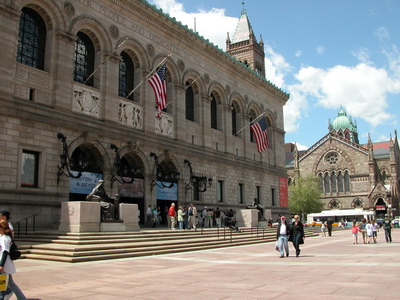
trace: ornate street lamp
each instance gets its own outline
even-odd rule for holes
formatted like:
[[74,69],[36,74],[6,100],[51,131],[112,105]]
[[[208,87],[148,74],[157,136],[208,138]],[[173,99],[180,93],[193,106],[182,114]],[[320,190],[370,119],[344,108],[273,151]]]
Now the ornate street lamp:
[[[174,182],[178,182],[178,181],[180,177],[180,173],[174,170],[171,170],[164,165],[163,165],[159,163],[157,155],[151,151],[150,156],[154,158],[155,161],[154,168],[155,173],[153,179],[151,183],[151,188],[153,188],[156,184],[158,187],[165,188],[171,188],[174,186]],[[169,184],[165,184],[164,182],[169,182]]]
[[187,195],[187,191],[190,189],[200,192],[204,192],[207,191],[207,188],[211,187],[212,183],[212,178],[210,177],[202,176],[198,176],[194,175],[192,167],[190,161],[186,160],[185,158],[184,163],[189,167],[190,173],[190,181],[186,184],[185,188],[185,192]]
[[[113,171],[111,179],[111,188],[113,187],[113,183],[116,181],[121,184],[130,184],[134,182],[134,177],[140,175],[142,171],[140,167],[132,166],[128,163],[126,159],[121,159],[119,151],[119,149],[115,144],[111,144],[110,146],[115,152],[115,157],[113,167]],[[126,178],[131,178],[127,181]]]
[[[61,176],[64,175],[71,178],[80,178],[83,172],[89,163],[86,157],[83,152],[75,159],[69,157],[68,152],[68,147],[66,141],[67,137],[61,133],[57,134],[58,139],[62,141],[63,149],[61,156],[60,154],[60,159],[61,165],[58,165],[57,178],[57,184],[58,184]],[[71,170],[77,171],[79,173],[75,175],[71,172]]]

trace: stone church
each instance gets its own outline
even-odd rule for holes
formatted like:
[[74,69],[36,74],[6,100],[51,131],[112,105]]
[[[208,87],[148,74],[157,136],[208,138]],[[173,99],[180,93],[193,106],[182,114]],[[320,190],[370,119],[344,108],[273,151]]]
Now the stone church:
[[[173,202],[183,206],[192,202],[200,209],[206,206],[223,209],[243,209],[255,199],[275,216],[287,212],[287,174],[285,166],[283,108],[290,95],[266,80],[262,38],[258,43],[244,9],[232,40],[228,37],[225,51],[218,48],[208,40],[144,0],[83,0],[71,1],[49,0],[0,0],[0,33],[2,37],[0,63],[0,206],[11,210],[14,222],[36,214],[37,226],[43,228],[58,227],[61,203],[68,201],[83,201],[101,179],[106,193],[111,196],[118,195],[120,202],[138,204],[143,219],[147,206],[159,206],[162,210]],[[158,117],[154,93],[147,81],[165,62],[166,70],[167,106]],[[259,117],[266,118],[269,149],[260,153],[248,124]]]
[[373,143],[369,137],[367,144],[360,144],[359,141],[356,123],[342,107],[333,121],[329,120],[328,133],[306,151],[298,151],[295,144],[286,144],[286,159],[288,174],[288,185],[295,184],[298,177],[311,175],[319,177],[322,196],[321,197],[325,209],[350,209],[359,208],[376,211],[376,217],[382,217],[387,214],[393,217],[399,215],[400,155],[397,132],[387,141]]

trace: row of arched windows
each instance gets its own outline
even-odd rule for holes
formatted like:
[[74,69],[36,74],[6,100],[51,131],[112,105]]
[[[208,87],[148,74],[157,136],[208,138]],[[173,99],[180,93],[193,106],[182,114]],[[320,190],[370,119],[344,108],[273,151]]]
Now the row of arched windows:
[[[44,71],[45,63],[46,35],[46,24],[38,12],[28,7],[22,9],[19,26],[19,33],[17,57],[18,62]],[[86,32],[78,31],[76,38],[74,56],[74,70],[73,77],[74,81],[89,86],[93,87],[95,86],[93,73],[96,67],[96,48],[90,36]],[[118,95],[133,101],[139,101],[132,92],[138,80],[134,77],[137,72],[132,56],[126,50],[120,53],[118,84]],[[185,93],[186,119],[195,122],[199,122],[197,98],[198,90],[192,82],[186,81],[185,86],[186,90]],[[211,92],[210,113],[210,127],[217,130],[222,130],[222,122],[221,117],[222,113],[221,96],[216,92]],[[232,112],[231,116],[232,124],[232,135],[241,137],[239,132],[244,125],[239,105],[235,100],[232,104]],[[250,122],[254,120],[258,117],[254,110],[250,110]],[[249,127],[248,131],[251,143],[255,141],[253,134]],[[272,127],[272,123],[267,116],[267,127]],[[168,68],[167,70],[167,79],[168,77]]]
[[318,174],[321,184],[321,191],[325,194],[337,193],[350,192],[350,177],[348,172],[347,170],[343,172],[341,171],[335,172],[334,170],[330,173],[326,173],[322,174],[322,173]]

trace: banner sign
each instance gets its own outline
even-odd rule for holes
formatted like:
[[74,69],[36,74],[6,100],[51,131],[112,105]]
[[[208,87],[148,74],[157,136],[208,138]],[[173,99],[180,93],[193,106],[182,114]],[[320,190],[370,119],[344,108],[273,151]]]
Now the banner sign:
[[288,207],[288,191],[287,178],[280,177],[279,180],[279,193],[280,207]]
[[376,205],[376,210],[386,210],[386,206],[384,205]]
[[[174,183],[172,187],[171,188],[167,188],[172,184],[169,182],[164,182],[162,183],[161,181],[157,181],[156,187],[157,191],[157,199],[160,200],[166,200],[177,201],[178,199],[178,184]],[[167,187],[163,188],[162,185],[163,187],[163,183]]]
[[[118,193],[120,197],[139,198],[144,198],[144,180],[142,179],[133,179],[135,180],[131,183],[119,184],[119,186]],[[124,177],[125,182],[130,182],[131,178],[126,178]]]
[[[103,179],[103,174],[99,173],[83,172],[81,177],[79,178],[70,178],[70,193],[81,194],[90,194],[98,182],[98,181]],[[75,171],[69,171],[75,176],[76,176],[80,173]]]

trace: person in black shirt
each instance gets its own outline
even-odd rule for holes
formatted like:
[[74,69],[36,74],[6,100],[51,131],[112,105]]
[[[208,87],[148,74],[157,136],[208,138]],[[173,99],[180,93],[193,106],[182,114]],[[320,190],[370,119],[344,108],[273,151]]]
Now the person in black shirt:
[[290,239],[292,240],[294,248],[296,249],[296,256],[297,258],[300,254],[300,244],[304,244],[304,226],[300,219],[298,215],[295,215],[294,218],[295,220],[291,225]]
[[327,223],[328,235],[331,236],[332,236],[332,229],[334,221],[332,220],[330,219],[332,218],[328,218]]

